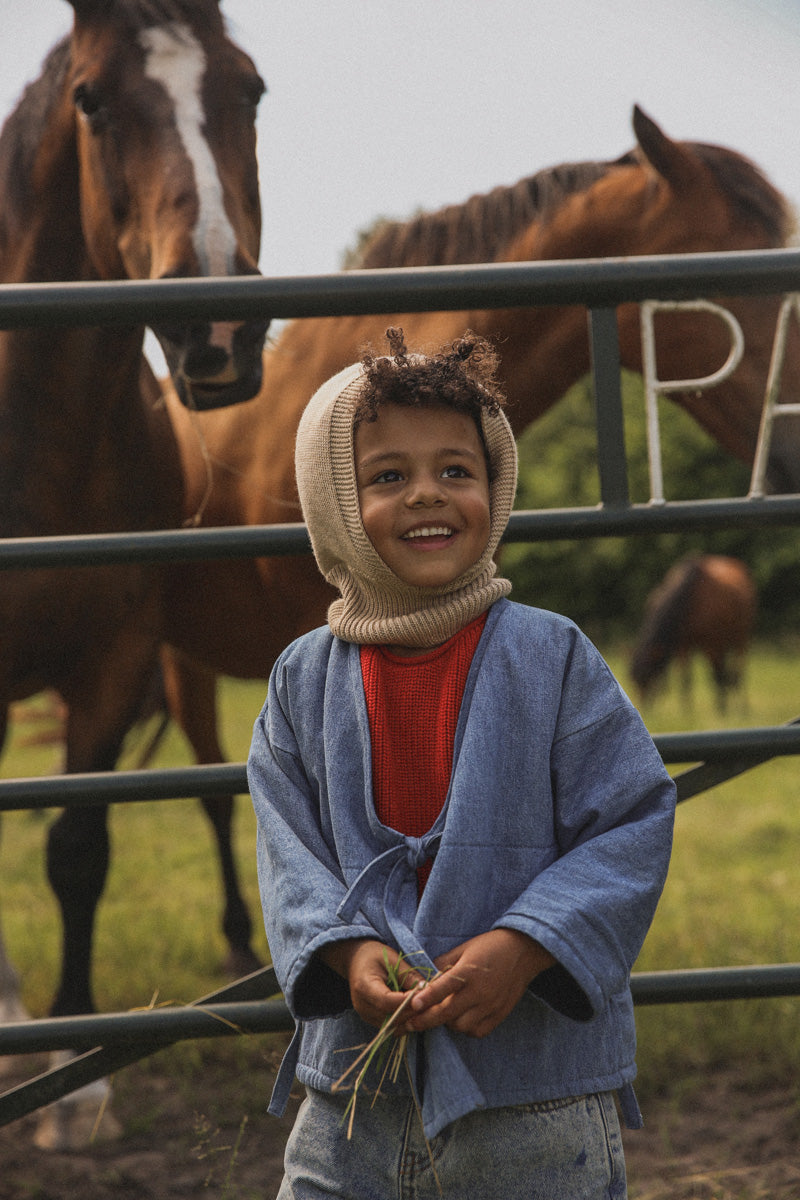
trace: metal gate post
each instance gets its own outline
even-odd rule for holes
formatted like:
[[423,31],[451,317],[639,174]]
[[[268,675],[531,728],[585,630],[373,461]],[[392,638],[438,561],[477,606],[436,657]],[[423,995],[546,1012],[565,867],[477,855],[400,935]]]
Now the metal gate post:
[[630,506],[621,394],[619,340],[616,307],[602,307],[589,309],[589,328],[593,390],[596,414],[601,500],[604,507],[623,508]]

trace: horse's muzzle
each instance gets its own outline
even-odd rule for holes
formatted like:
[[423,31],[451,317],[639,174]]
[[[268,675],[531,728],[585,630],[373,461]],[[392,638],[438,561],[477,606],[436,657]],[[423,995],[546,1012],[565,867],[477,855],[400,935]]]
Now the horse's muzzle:
[[261,386],[263,347],[269,321],[239,323],[196,324],[186,327],[153,327],[162,349],[179,398],[186,407],[203,411],[229,406],[247,401],[256,396]]

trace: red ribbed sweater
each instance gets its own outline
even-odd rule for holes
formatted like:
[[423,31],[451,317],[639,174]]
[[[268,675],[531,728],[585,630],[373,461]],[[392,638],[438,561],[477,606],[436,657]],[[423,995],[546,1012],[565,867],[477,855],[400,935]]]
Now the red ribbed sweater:
[[[438,648],[418,655],[402,656],[385,646],[362,645],[360,661],[370,728],[372,751],[373,796],[377,816],[382,823],[410,836],[421,837],[431,828],[445,801],[450,781],[455,731],[467,674],[486,619],[485,612]],[[420,895],[433,863],[428,862],[419,871]]]

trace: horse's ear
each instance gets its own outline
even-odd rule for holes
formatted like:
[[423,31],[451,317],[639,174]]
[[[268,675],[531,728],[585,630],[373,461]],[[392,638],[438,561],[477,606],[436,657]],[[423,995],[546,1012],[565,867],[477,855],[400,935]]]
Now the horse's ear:
[[75,11],[77,17],[84,18],[90,17],[94,14],[108,9],[110,6],[109,0],[66,0]]
[[694,185],[703,174],[697,159],[685,146],[670,139],[661,129],[639,106],[635,105],[633,111],[633,125],[639,147],[644,157],[675,191],[684,190]]

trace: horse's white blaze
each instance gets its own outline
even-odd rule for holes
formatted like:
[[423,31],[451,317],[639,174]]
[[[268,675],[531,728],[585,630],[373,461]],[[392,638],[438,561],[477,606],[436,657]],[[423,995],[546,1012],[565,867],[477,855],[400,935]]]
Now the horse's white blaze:
[[199,204],[198,217],[193,239],[202,274],[229,275],[234,269],[236,237],[224,207],[222,186],[211,149],[203,132],[204,115],[201,97],[201,86],[206,67],[206,56],[203,48],[187,27],[175,24],[171,29],[150,27],[138,35],[146,54],[145,74],[163,87],[172,101],[177,131],[193,169]]

